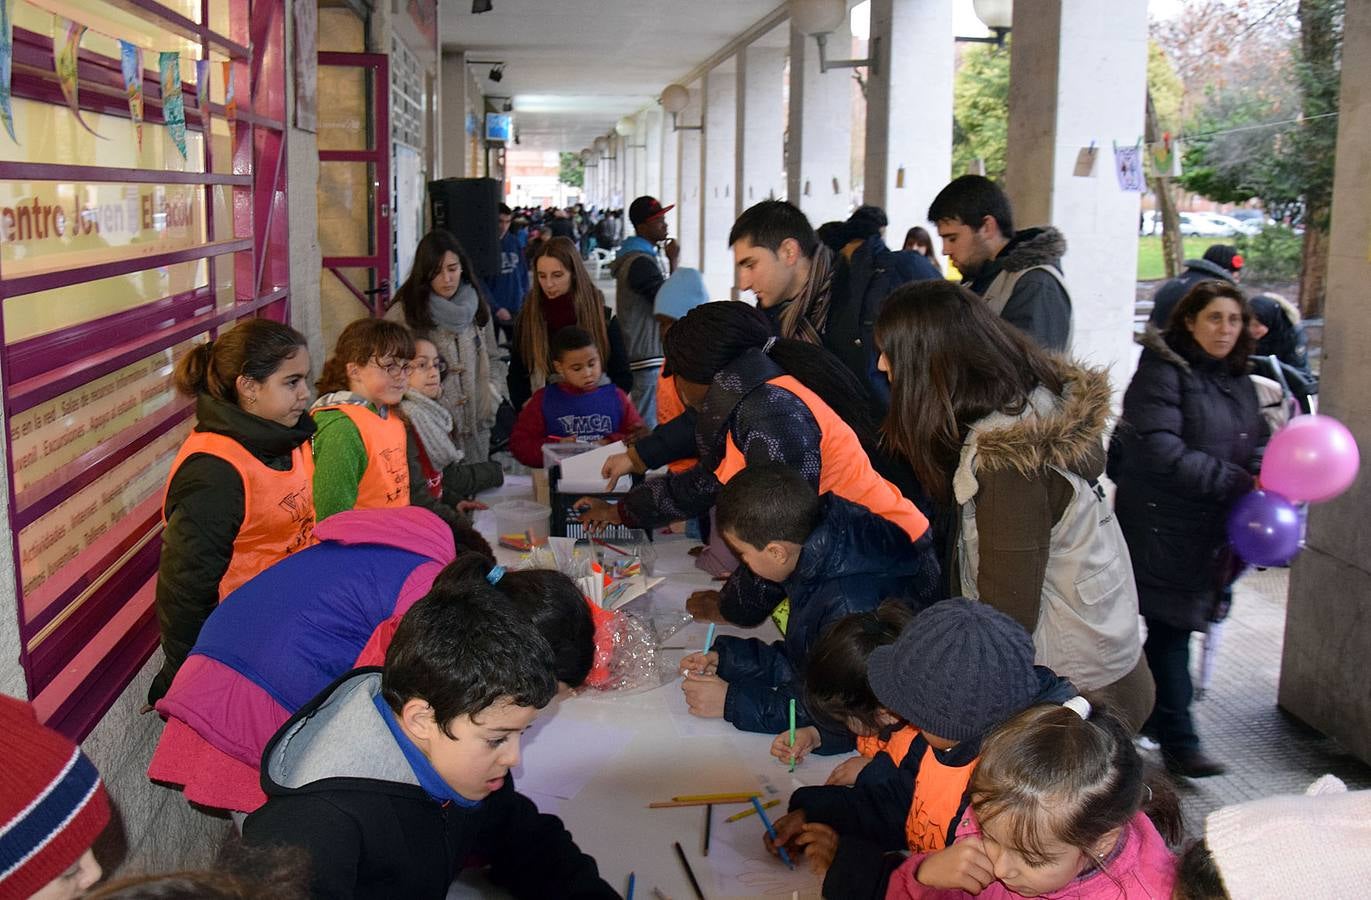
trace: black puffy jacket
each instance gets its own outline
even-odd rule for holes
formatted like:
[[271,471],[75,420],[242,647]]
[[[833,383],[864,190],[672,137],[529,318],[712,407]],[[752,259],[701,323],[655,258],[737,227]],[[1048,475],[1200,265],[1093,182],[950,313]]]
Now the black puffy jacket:
[[1143,615],[1183,629],[1204,630],[1217,590],[1224,585],[1230,564],[1225,521],[1234,502],[1253,488],[1257,453],[1266,435],[1254,386],[1247,375],[1231,373],[1225,362],[1212,359],[1196,348],[1183,356],[1164,340],[1161,333],[1150,327],[1140,341],[1145,347],[1137,371],[1124,396],[1123,414],[1110,446],[1109,475],[1117,483],[1116,511],[1130,551]]

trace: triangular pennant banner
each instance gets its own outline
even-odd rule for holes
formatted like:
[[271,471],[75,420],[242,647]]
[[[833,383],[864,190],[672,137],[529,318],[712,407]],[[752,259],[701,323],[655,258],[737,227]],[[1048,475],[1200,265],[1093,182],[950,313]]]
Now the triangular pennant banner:
[[13,48],[12,26],[10,12],[10,0],[0,0],[0,117],[10,138],[18,143],[14,127],[11,99],[11,91]]
[[171,137],[183,159],[187,158],[186,124],[179,66],[179,54],[174,51],[162,51],[159,55],[163,117]]
[[228,124],[230,140],[230,156],[236,151],[236,115],[237,109],[234,79],[234,65],[232,60],[227,60],[222,63],[225,89],[225,117]]
[[207,59],[195,60],[197,99],[205,134],[209,136],[210,112],[210,72],[211,62]]
[[143,143],[144,102],[143,91],[143,52],[141,48],[120,39],[122,75],[129,105],[130,117],[135,129],[138,149],[141,155]]
[[82,120],[79,104],[78,87],[78,59],[79,47],[87,26],[54,14],[54,64],[61,88],[69,107],[80,125],[93,135],[104,139]]

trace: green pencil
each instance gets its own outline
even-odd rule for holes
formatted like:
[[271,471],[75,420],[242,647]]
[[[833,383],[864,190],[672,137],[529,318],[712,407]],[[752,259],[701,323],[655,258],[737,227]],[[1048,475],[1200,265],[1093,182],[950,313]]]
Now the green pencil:
[[789,771],[794,772],[796,766],[796,762],[794,754],[794,749],[796,738],[796,701],[792,697],[789,702],[789,742],[792,749]]

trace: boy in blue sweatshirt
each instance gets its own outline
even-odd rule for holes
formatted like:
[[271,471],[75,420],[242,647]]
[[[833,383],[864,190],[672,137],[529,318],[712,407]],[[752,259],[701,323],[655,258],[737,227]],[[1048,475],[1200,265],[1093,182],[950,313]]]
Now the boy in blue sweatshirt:
[[[711,652],[690,654],[682,661],[683,689],[692,713],[704,717],[723,717],[741,730],[774,733],[788,728],[790,700],[796,700],[796,726],[817,725],[803,706],[800,679],[813,646],[828,625],[849,614],[872,610],[888,599],[900,600],[916,611],[937,600],[940,569],[928,534],[913,542],[901,527],[829,492],[820,497],[800,472],[779,464],[748,465],[722,488],[714,511],[721,536],[756,577],[781,584],[790,603],[782,641],[770,643],[754,638],[718,637]],[[852,749],[852,736],[820,729],[824,739],[817,753],[839,753]]]
[[298,846],[311,857],[313,897],[444,899],[453,880],[472,858],[487,862],[491,879],[517,898],[615,898],[619,896],[599,876],[594,860],[580,852],[558,818],[540,814],[530,800],[515,792],[508,771],[519,762],[519,737],[557,691],[550,646],[531,622],[521,619],[504,594],[483,581],[436,589],[407,612],[388,650],[385,668],[361,668],[343,676],[293,716],[269,742],[262,758],[262,784],[269,801],[246,819],[243,832],[247,844]]

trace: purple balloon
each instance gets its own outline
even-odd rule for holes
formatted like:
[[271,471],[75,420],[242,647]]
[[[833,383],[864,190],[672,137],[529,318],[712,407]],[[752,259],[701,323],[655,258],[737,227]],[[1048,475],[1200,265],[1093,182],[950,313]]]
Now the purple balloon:
[[1360,463],[1358,446],[1350,431],[1334,418],[1323,415],[1302,415],[1292,419],[1272,437],[1265,452],[1261,473],[1261,483],[1265,487],[1295,501],[1320,502],[1332,499],[1347,490],[1356,478]]
[[1285,565],[1299,550],[1301,534],[1300,518],[1296,507],[1284,497],[1268,490],[1257,490],[1249,493],[1235,503],[1229,518],[1227,531],[1230,543],[1241,558],[1251,565],[1268,567]]

